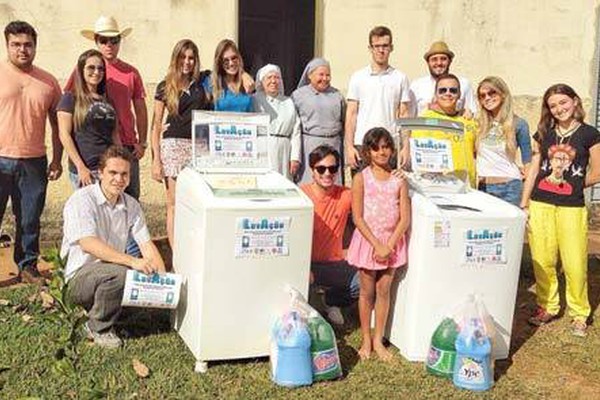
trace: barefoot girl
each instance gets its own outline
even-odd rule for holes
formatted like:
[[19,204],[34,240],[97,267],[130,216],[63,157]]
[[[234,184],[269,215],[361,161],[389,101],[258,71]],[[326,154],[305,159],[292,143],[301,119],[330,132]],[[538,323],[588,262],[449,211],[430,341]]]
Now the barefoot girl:
[[[390,288],[395,270],[407,262],[407,248],[405,235],[410,223],[411,209],[407,183],[391,174],[390,159],[395,150],[393,140],[389,132],[383,128],[373,128],[367,132],[363,141],[362,154],[368,165],[363,171],[355,175],[352,188],[352,213],[356,227],[347,255],[348,262],[360,269],[360,286],[359,309],[362,337],[362,345],[359,351],[360,359],[368,359],[373,350],[384,361],[390,360],[392,356],[384,346],[382,340],[390,304]],[[371,315],[375,308],[375,330],[371,336]]]

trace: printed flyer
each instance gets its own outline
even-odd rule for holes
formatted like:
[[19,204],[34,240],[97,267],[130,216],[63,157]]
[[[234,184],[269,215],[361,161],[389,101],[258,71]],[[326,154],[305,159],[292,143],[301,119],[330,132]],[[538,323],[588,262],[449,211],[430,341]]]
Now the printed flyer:
[[236,220],[235,255],[236,258],[264,258],[289,256],[289,229],[291,221],[291,217],[241,217]]
[[168,273],[161,275],[157,273],[150,275],[134,270],[128,270],[127,273],[122,302],[122,306],[127,306],[153,308],[164,308],[173,309],[177,307],[179,301],[182,278],[180,274]]
[[210,155],[218,157],[249,159],[253,159],[257,157],[257,125],[237,123],[217,123],[209,125],[209,141]]
[[453,162],[450,142],[446,140],[441,140],[429,138],[411,138],[410,141],[411,160],[414,171],[423,172],[443,172],[453,170]]
[[507,235],[508,229],[504,228],[496,229],[479,228],[475,229],[466,229],[464,235],[463,264],[474,265],[480,264],[495,265],[507,265],[506,247],[507,243]]

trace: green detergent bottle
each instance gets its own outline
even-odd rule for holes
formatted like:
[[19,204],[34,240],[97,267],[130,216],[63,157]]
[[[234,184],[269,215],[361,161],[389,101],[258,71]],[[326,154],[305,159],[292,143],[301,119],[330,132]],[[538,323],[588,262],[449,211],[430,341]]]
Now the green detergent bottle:
[[432,336],[431,343],[426,363],[426,370],[431,374],[451,379],[453,375],[454,366],[456,358],[456,349],[455,345],[458,334],[458,327],[455,321],[451,318],[447,317],[438,326]]
[[334,331],[329,323],[323,319],[315,310],[309,315],[308,326],[311,338],[311,351],[313,367],[313,378],[315,382],[320,381],[336,379],[343,375]]

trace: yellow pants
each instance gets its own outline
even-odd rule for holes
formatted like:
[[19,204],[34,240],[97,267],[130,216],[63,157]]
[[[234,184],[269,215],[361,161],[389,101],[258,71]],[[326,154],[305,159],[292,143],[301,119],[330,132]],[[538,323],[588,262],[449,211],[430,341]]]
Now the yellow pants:
[[569,316],[574,319],[585,320],[590,314],[591,310],[588,298],[587,265],[587,248],[588,240],[587,211],[586,207],[562,207],[540,202],[530,201],[529,208],[529,227],[528,238],[531,252],[536,283],[536,291],[537,303],[549,313],[556,314],[560,311],[556,264],[559,253],[566,280],[566,299]]

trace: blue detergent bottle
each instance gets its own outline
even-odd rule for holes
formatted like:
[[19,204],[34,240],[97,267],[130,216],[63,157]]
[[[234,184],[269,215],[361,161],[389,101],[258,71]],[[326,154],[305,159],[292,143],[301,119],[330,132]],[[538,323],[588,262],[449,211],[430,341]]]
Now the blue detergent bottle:
[[453,382],[457,387],[477,391],[482,391],[489,390],[493,384],[493,377],[491,365],[491,343],[489,338],[485,334],[481,320],[475,318],[468,322],[468,326],[464,326],[457,338],[455,343],[457,355],[454,367]]
[[281,386],[292,387],[310,385],[313,383],[312,361],[310,349],[311,345],[311,338],[306,324],[297,312],[293,311],[284,316],[280,324],[275,329],[275,337],[277,348],[277,359],[275,365],[273,378],[274,382]]

